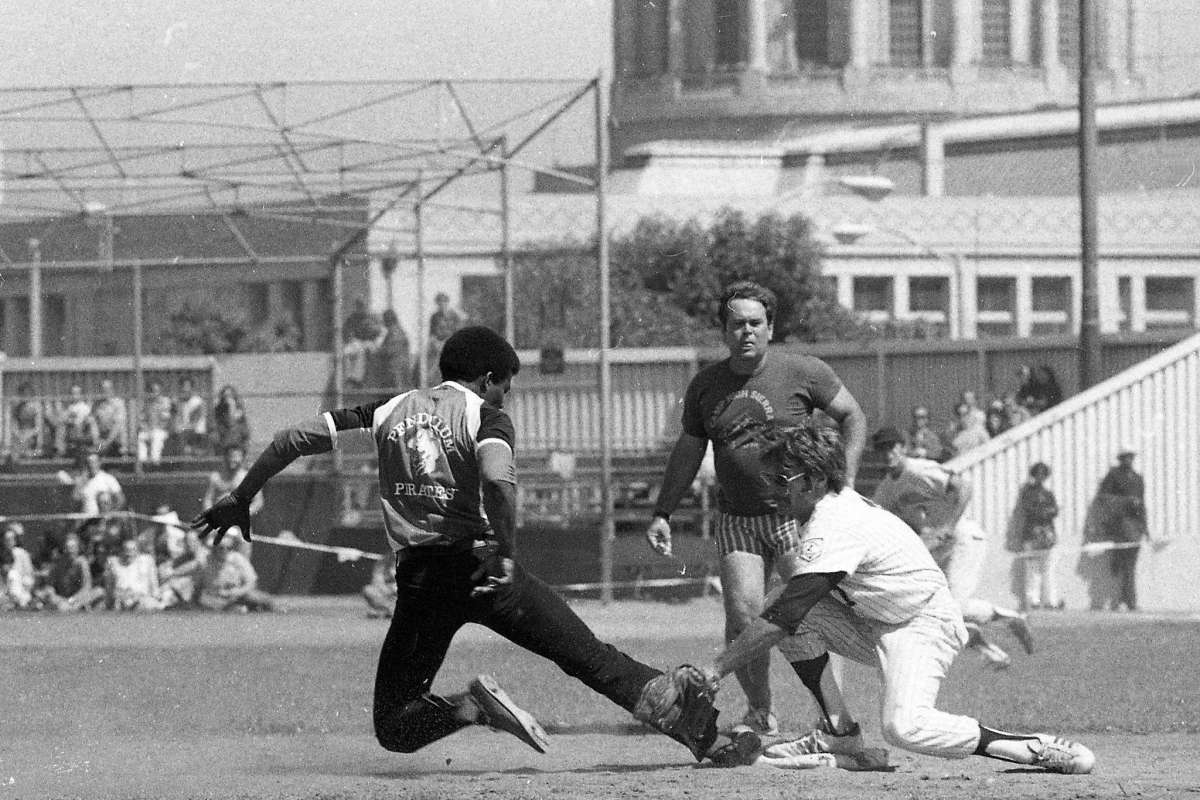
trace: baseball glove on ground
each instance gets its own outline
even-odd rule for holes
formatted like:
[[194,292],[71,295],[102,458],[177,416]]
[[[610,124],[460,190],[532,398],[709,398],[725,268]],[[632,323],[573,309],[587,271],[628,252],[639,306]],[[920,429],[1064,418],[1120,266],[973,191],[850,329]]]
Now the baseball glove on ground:
[[661,674],[647,682],[633,711],[635,718],[652,726],[688,747],[697,761],[702,759],[716,737],[715,721],[718,713],[714,707],[716,687],[699,668],[684,664],[667,673]]

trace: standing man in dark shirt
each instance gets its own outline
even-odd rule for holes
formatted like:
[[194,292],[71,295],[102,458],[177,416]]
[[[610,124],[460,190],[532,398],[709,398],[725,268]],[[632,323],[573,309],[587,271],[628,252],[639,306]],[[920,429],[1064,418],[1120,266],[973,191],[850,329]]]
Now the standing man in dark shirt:
[[[729,358],[703,369],[691,381],[684,395],[682,431],[670,455],[652,519],[645,534],[652,548],[665,555],[671,552],[670,516],[692,483],[710,441],[713,447],[718,491],[718,509],[714,529],[718,547],[725,612],[725,641],[732,642],[762,611],[767,577],[773,568],[786,581],[802,565],[797,528],[787,511],[778,507],[778,488],[763,479],[765,468],[756,433],[769,423],[801,423],[818,408],[838,423],[845,444],[847,484],[852,486],[866,438],[866,419],[857,401],[828,365],[816,357],[770,350],[778,299],[770,289],[746,280],[728,285],[720,300],[719,317]],[[772,735],[778,732],[769,683],[769,653],[763,651],[735,673],[749,704],[743,722],[757,733]]]
[[368,432],[377,448],[380,492],[386,533],[396,559],[397,601],[378,662],[374,696],[374,727],[379,744],[391,751],[412,752],[465,727],[481,723],[513,734],[541,753],[549,742],[534,717],[516,706],[490,676],[479,676],[464,693],[443,697],[428,692],[458,629],[470,622],[484,625],[526,649],[547,658],[597,692],[686,745],[699,761],[716,741],[715,711],[708,697],[694,716],[702,722],[685,733],[657,723],[656,697],[645,687],[661,673],[601,641],[553,590],[514,561],[516,486],[513,421],[501,408],[521,363],[509,342],[489,329],[476,326],[460,329],[447,340],[439,356],[443,383],[350,409],[327,412],[307,424],[280,431],[234,490],[199,515],[192,524],[204,534],[216,530],[218,540],[233,525],[248,533],[251,500],[268,480],[298,457],[330,451],[346,434]]
[[1124,448],[1117,454],[1118,464],[1110,469],[1100,483],[1099,494],[1105,499],[1109,514],[1107,527],[1110,539],[1116,546],[1111,552],[1111,568],[1117,583],[1117,593],[1111,608],[1116,611],[1123,602],[1129,611],[1137,611],[1136,570],[1141,541],[1150,538],[1146,521],[1144,479],[1133,468],[1135,453],[1131,448]]

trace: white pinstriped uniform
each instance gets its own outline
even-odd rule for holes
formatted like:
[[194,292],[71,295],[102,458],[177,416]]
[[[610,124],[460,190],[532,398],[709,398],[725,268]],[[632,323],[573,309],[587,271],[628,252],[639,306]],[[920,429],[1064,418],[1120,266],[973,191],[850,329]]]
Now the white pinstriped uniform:
[[881,716],[883,735],[890,743],[917,752],[954,759],[972,754],[979,742],[979,723],[973,718],[938,711],[935,706],[940,683],[968,636],[958,606],[952,598],[944,576],[917,535],[903,521],[848,488],[819,500],[811,518],[800,530],[800,573],[847,573],[835,591],[818,602],[805,617],[795,634],[778,645],[789,661],[808,660],[829,651],[880,669],[883,681]]
[[[946,492],[952,474],[944,466],[933,460],[908,457],[899,476],[886,475],[878,486],[872,499],[882,507],[902,517],[911,509],[918,506],[922,507],[931,526],[943,525],[955,508],[955,500]],[[934,554],[935,560],[945,573],[952,596],[959,602],[966,620],[982,624],[992,620],[994,608],[992,604],[973,597],[980,581],[986,557],[986,531],[974,520],[963,517],[956,522],[948,546]]]

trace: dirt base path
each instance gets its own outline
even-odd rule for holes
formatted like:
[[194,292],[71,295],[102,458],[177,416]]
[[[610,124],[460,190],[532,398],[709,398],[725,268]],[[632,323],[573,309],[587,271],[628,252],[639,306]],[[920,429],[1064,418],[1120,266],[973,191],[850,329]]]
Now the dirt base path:
[[929,800],[961,800],[966,797],[1004,800],[1119,797],[1160,798],[1200,797],[1200,767],[1194,757],[1196,737],[1183,734],[1093,737],[1088,742],[1098,755],[1098,770],[1090,776],[1062,776],[977,758],[951,762],[893,751],[891,760],[899,767],[892,773],[850,773],[838,770],[783,771],[766,768],[721,769],[694,765],[676,744],[658,737],[638,734],[561,734],[554,737],[552,754],[539,755],[507,736],[473,728],[411,755],[387,754],[367,735],[250,736],[164,741],[128,739],[32,741],[5,743],[0,753],[0,798],[244,798],[248,800],[359,798],[404,798],[574,800],[596,798],[674,800],[702,798],[819,798],[823,800],[864,800],[883,797]]

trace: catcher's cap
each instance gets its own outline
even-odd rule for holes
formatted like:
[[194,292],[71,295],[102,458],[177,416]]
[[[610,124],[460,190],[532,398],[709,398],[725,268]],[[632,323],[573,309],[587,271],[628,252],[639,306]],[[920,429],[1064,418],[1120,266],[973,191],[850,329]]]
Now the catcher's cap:
[[1117,459],[1130,458],[1136,456],[1136,450],[1129,446],[1123,446],[1117,451]]
[[883,451],[890,450],[895,444],[904,442],[903,436],[897,428],[888,426],[876,431],[872,438],[872,446],[875,451]]
[[1032,465],[1029,470],[1029,475],[1033,477],[1040,477],[1044,478],[1050,475],[1050,468],[1043,462],[1038,461]]

